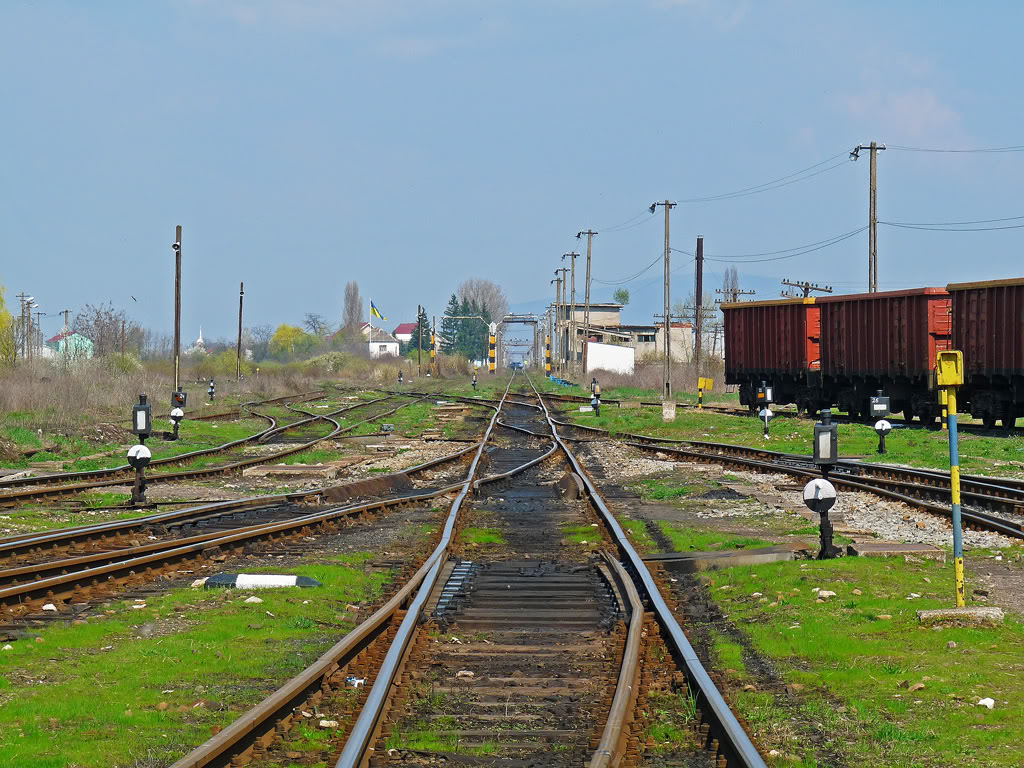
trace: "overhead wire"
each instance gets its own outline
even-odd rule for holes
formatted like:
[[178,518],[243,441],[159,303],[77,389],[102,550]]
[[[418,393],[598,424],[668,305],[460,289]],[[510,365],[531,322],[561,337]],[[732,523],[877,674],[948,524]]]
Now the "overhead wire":
[[[814,247],[807,247],[802,250],[792,249],[787,249],[783,251],[767,252],[763,254],[750,254],[747,256],[768,256],[768,258],[752,258],[742,263],[756,263],[783,260],[822,250],[846,240],[868,229],[867,225],[860,228],[828,240],[822,241]],[[735,261],[738,256],[705,255],[705,259],[710,261],[723,262]],[[783,253],[786,255],[778,255],[772,256],[773,253]],[[787,252],[791,250],[796,252]]]
[[1024,151],[1024,145],[1016,145],[1000,147],[986,148],[954,149],[915,147],[902,145],[887,145],[886,148],[892,150],[914,152],[951,154],[982,154],[997,153],[1020,152]]
[[[683,203],[707,202],[758,194],[805,180],[834,169],[850,162],[847,151],[843,151],[824,160],[793,173],[753,186],[718,194],[701,196],[683,199],[676,201]],[[818,170],[813,173],[808,173],[841,157],[845,157],[842,161]]]
[[655,265],[659,261],[663,258],[660,253],[650,264],[631,276],[612,280],[604,280],[593,277],[592,276],[591,281],[605,285],[621,285],[632,281],[640,277]]

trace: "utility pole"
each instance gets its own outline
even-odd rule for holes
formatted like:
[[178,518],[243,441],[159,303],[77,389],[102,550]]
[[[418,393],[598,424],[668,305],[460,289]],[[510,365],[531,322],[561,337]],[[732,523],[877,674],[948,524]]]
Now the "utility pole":
[[242,329],[243,306],[244,288],[244,282],[240,282],[239,301],[238,326],[238,331],[236,353],[236,381],[241,381],[241,365],[240,367],[241,357]]
[[556,318],[556,325],[559,329],[559,369],[560,373],[564,371],[563,364],[568,362],[568,339],[567,324],[569,317],[566,313],[566,290],[568,282],[567,274],[568,268],[563,267],[555,270],[556,275],[562,274],[558,279],[558,289],[555,293],[560,293]]
[[575,263],[576,259],[579,254],[574,251],[562,255],[562,259],[570,257],[571,267],[570,271],[571,291],[569,314],[569,352],[571,357],[570,370],[575,370],[576,364],[576,330],[575,309],[576,305],[575,298]]
[[558,274],[560,270],[555,270],[555,279],[551,280],[549,284],[555,284],[555,298],[552,307],[552,340],[553,352],[559,371],[560,369],[560,359],[558,355],[559,343],[559,311],[561,288],[561,278]]
[[418,304],[417,311],[417,316],[416,329],[418,346],[417,355],[418,376],[422,377],[422,332],[423,330],[420,323],[420,319],[422,311],[422,306]]
[[591,267],[592,237],[598,233],[591,230],[578,232],[577,240],[583,235],[587,235],[587,253],[585,287],[585,302],[584,325],[583,354],[583,370],[585,374],[587,370],[587,342],[590,332],[590,301]]
[[[794,282],[784,278],[780,283],[784,286],[794,287],[803,291],[803,298],[809,297],[811,291],[817,291],[823,293],[833,293],[832,286],[820,286],[815,283],[811,283],[806,281],[802,282]],[[782,291],[782,296],[792,296]]]
[[432,375],[436,376],[438,372],[436,365],[436,351],[437,347],[436,336],[436,315],[432,317],[431,346],[431,361]]
[[[70,353],[69,346],[69,318],[70,310],[66,309],[57,313],[64,315],[64,322],[63,337],[65,364],[67,361]],[[59,351],[60,345],[58,342],[57,348]]]
[[868,292],[878,292],[877,244],[877,151],[886,149],[885,145],[879,145],[875,140],[868,145],[862,144],[854,148],[851,153],[851,157],[855,160],[859,159],[859,151],[864,150],[870,150],[869,212],[869,237]]
[[126,319],[122,316],[121,341],[121,356],[124,357],[126,353]]
[[177,224],[175,241],[172,245],[175,255],[175,284],[174,307],[174,392],[180,391],[180,329],[181,307],[181,252],[182,226]]
[[703,237],[698,235],[696,245],[696,256],[695,260],[696,270],[695,305],[698,309],[695,313],[695,363],[694,368],[695,384],[699,383],[702,348],[703,324],[703,265],[704,261],[703,248]]
[[671,369],[671,332],[670,275],[670,210],[677,205],[669,200],[653,203],[648,210],[653,214],[659,205],[663,206],[665,214],[664,233],[664,305],[665,335],[664,388],[663,399],[668,400],[672,398]]

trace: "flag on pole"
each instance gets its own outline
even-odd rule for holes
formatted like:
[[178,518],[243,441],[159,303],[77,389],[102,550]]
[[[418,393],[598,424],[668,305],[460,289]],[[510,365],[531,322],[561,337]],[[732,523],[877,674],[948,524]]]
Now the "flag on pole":
[[376,307],[371,299],[370,303],[371,305],[371,317],[375,317],[382,320],[386,320],[386,316],[385,318]]

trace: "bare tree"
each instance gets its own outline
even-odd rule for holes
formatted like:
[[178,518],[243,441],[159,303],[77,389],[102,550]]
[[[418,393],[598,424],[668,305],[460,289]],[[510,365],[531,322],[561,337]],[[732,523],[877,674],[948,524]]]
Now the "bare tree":
[[331,326],[323,315],[318,313],[305,313],[304,318],[304,326],[308,332],[315,336],[320,337],[328,335],[331,330]]
[[76,314],[72,326],[72,330],[91,340],[93,344],[93,352],[95,356],[100,357],[120,352],[121,348],[122,327],[124,327],[127,349],[140,354],[144,341],[144,331],[140,326],[129,318],[123,310],[117,310],[109,303],[96,306],[88,304]]
[[364,314],[362,300],[359,291],[359,287],[357,281],[349,281],[346,285],[344,291],[343,327],[350,332],[357,331],[359,326],[363,321]]
[[254,361],[260,362],[267,358],[269,348],[269,344],[274,332],[274,328],[271,325],[265,324],[255,327],[247,328],[245,332],[250,340],[247,346],[252,350],[253,357]]
[[725,301],[736,301],[740,287],[737,267],[733,265],[725,269],[723,282],[722,291],[725,296]]
[[491,321],[498,322],[508,313],[509,307],[507,297],[502,287],[490,280],[474,278],[463,281],[458,287],[456,292],[460,300],[464,302],[474,303],[482,308]]

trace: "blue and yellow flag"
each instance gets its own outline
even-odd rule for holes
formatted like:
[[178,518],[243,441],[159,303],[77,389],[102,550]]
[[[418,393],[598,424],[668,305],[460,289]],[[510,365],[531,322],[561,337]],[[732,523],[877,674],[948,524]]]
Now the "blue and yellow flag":
[[383,316],[380,312],[376,307],[371,299],[370,303],[371,305],[371,316],[382,320],[386,320],[387,318]]

